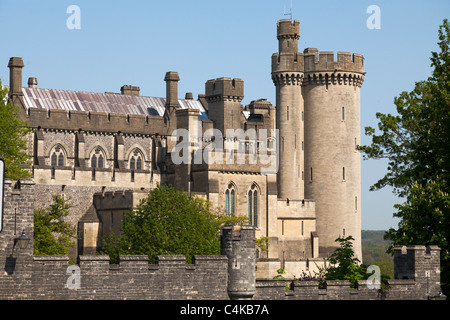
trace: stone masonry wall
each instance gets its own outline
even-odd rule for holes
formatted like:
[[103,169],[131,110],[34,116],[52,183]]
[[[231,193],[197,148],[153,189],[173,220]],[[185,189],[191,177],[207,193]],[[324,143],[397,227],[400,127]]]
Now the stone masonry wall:
[[[192,264],[185,264],[185,256],[176,255],[160,256],[154,264],[148,262],[148,256],[119,256],[119,264],[110,264],[109,257],[100,255],[80,256],[76,265],[70,265],[67,256],[33,256],[33,213],[34,183],[30,181],[13,182],[5,179],[4,190],[3,228],[0,234],[0,300],[40,299],[53,300],[122,300],[126,299],[167,300],[226,300],[230,298],[230,291],[247,294],[254,292],[252,299],[265,300],[394,300],[406,299],[413,300],[439,299],[439,249],[435,247],[414,246],[396,249],[397,272],[403,279],[389,280],[384,290],[370,289],[367,281],[358,281],[353,289],[347,281],[327,281],[324,286],[317,281],[298,281],[252,280],[253,284],[248,281],[255,278],[254,265],[249,260],[251,255],[243,253],[242,248],[252,248],[254,244],[254,230],[249,226],[240,230],[240,236],[222,237],[224,248],[234,248],[215,256],[195,256]],[[19,237],[23,230],[31,240],[24,250],[15,245],[15,239]]]

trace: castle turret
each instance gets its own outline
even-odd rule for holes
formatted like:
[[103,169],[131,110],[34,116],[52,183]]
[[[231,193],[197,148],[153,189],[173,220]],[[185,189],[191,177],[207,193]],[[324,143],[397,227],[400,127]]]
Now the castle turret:
[[333,52],[320,52],[316,49],[305,49],[303,54],[304,64],[304,78],[302,86],[302,94],[304,101],[305,145],[305,197],[316,201],[317,232],[320,239],[320,255],[327,255],[333,251],[337,245],[335,241],[339,236],[351,236],[355,239],[354,246],[355,254],[361,259],[361,176],[360,153],[357,148],[360,143],[360,89],[364,79],[364,60],[361,55],[344,52],[338,52],[336,62]]
[[303,123],[302,119],[303,109],[303,100],[301,94],[301,86],[303,78],[303,61],[301,56],[298,52],[299,28],[299,21],[282,20],[277,23],[277,36],[279,43],[279,52],[272,55],[272,79],[276,88],[276,125],[278,130],[279,152],[279,169],[277,177],[278,193],[278,198],[299,200],[304,199],[304,187],[302,176],[304,159],[303,152]]
[[226,77],[216,79],[208,80],[205,85],[205,97],[208,103],[208,116],[214,123],[214,128],[218,129],[225,138],[226,134],[226,129],[242,129],[242,111],[243,109],[240,103],[244,96],[244,87],[243,80],[236,78],[233,79]]
[[254,227],[246,225],[239,226],[225,225],[221,230],[221,254],[227,256],[228,260],[228,294],[231,300],[242,300],[251,299],[255,293],[255,282],[256,278],[255,267],[255,231]]

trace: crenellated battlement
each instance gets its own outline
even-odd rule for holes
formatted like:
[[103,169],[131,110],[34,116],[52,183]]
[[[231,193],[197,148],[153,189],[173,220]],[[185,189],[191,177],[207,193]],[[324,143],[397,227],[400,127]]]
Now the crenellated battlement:
[[304,72],[329,72],[327,71],[336,72],[347,72],[360,73],[364,74],[364,58],[361,54],[346,52],[337,52],[337,59],[335,62],[334,56],[334,52],[330,51],[324,51],[320,52],[315,48],[308,48],[303,51],[304,65]]
[[208,103],[225,100],[238,101],[240,102],[244,96],[244,84],[242,79],[236,78],[223,77],[221,78],[208,80],[205,85],[205,97]]
[[279,39],[283,38],[296,39],[298,40],[300,37],[300,24],[298,20],[297,20],[284,19],[277,22],[277,38]]
[[364,57],[356,53],[352,54],[348,52],[338,52],[336,61],[334,52],[327,51],[321,52],[314,48],[308,48],[302,53],[274,53],[272,56],[272,79],[275,85],[299,85],[318,84],[351,85],[361,87],[364,80]]
[[154,134],[164,135],[167,130],[162,117],[156,116],[99,112],[78,111],[70,110],[35,108],[29,108],[26,112],[25,119],[32,128],[53,129],[59,129],[63,128],[67,131],[78,131],[109,132],[113,133],[117,132],[146,135],[156,135]]

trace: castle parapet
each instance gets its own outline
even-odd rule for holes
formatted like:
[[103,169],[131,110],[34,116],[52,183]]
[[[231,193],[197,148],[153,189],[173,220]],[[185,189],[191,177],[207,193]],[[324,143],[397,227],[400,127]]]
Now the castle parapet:
[[398,246],[394,247],[394,275],[395,279],[414,279],[428,297],[435,297],[439,295],[440,287],[440,251],[439,247],[432,245],[426,247],[422,245],[414,245],[410,246]]
[[221,78],[208,80],[205,85],[205,97],[209,104],[210,103],[217,101],[227,100],[238,101],[240,102],[244,96],[244,84],[242,79],[236,78],[223,77]]
[[158,116],[139,115],[129,114],[121,114],[101,112],[91,112],[70,110],[70,111],[58,109],[29,108],[25,119],[32,128],[53,129],[59,129],[63,128],[67,131],[73,131],[75,132],[80,130],[98,132],[109,132],[113,133],[120,132],[124,133],[149,135],[162,134],[166,131],[163,118]]
[[347,72],[364,73],[364,59],[361,54],[346,52],[337,52],[337,61],[334,60],[334,52],[330,51],[326,51],[320,52],[315,48],[308,48],[303,51],[304,65],[304,72],[328,71],[335,72],[343,71]]

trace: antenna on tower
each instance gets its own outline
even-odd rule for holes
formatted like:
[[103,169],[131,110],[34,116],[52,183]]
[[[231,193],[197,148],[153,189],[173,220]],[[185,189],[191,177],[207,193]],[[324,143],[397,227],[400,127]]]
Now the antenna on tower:
[[284,15],[289,15],[292,22],[292,0],[290,0],[290,9],[289,13],[286,13],[285,6],[284,7]]

